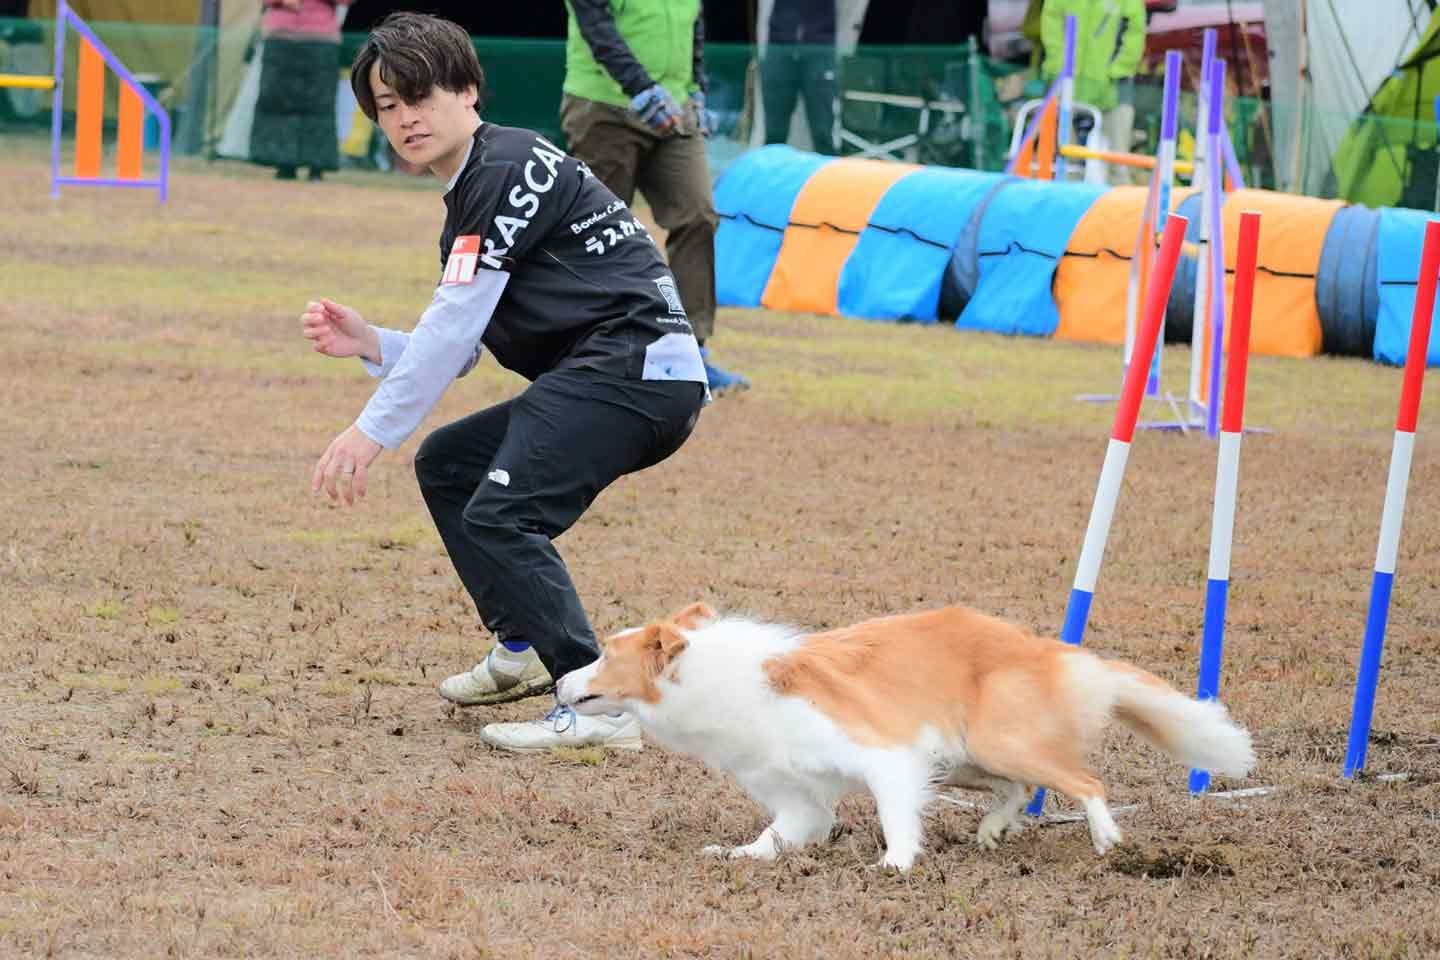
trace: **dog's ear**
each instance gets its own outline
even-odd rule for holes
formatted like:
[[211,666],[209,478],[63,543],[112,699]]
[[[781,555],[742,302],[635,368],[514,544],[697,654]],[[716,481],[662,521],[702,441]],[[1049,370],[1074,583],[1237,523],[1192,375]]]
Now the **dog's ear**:
[[671,616],[669,620],[682,629],[689,630],[696,629],[717,619],[717,614],[709,605],[702,602],[694,602]]
[[657,670],[662,669],[686,649],[687,640],[678,628],[671,622],[652,622],[645,627],[644,645],[653,655]]

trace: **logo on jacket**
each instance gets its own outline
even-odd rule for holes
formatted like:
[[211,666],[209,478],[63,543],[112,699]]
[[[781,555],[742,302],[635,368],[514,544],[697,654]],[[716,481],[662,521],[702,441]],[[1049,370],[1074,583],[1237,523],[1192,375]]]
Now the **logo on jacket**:
[[467,284],[473,281],[477,267],[480,248],[480,236],[459,236],[455,240],[442,277],[441,284]]
[[666,275],[654,279],[654,280],[671,313],[684,316],[685,312],[672,276]]
[[491,471],[488,475],[488,479],[500,485],[509,487],[510,481],[510,476],[507,470],[498,468]]

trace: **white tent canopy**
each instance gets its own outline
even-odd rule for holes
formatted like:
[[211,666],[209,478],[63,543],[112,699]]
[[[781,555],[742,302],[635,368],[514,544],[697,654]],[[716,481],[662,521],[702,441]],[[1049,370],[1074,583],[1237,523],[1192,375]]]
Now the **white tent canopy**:
[[1335,152],[1356,117],[1364,111],[1378,88],[1418,43],[1432,16],[1430,2],[1419,0],[1264,0],[1275,147],[1277,188],[1291,192],[1316,194],[1325,190]]

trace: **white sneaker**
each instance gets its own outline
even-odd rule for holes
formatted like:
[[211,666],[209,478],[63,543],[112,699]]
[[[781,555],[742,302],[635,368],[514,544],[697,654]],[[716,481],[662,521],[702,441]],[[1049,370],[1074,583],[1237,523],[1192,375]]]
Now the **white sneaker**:
[[442,697],[460,706],[504,703],[543,693],[553,687],[553,680],[532,646],[516,654],[497,642],[484,660],[469,671],[449,677],[440,684],[439,691]]
[[630,714],[589,716],[576,714],[570,707],[556,706],[543,718],[532,721],[488,724],[481,730],[481,739],[492,747],[517,752],[537,752],[559,747],[597,746],[609,749],[639,751],[643,749],[643,740],[638,720]]

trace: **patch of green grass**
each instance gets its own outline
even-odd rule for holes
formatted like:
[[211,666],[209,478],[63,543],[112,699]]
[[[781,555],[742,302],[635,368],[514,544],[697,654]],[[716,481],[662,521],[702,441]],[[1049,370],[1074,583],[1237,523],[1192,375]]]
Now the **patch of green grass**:
[[261,690],[265,685],[265,681],[261,676],[252,674],[236,674],[230,680],[230,688],[242,692],[253,692]]
[[90,615],[96,618],[106,620],[117,620],[124,614],[124,607],[120,602],[112,599],[105,599],[97,602],[90,610]]
[[433,529],[417,523],[417,524],[393,527],[382,533],[372,533],[367,536],[368,543],[373,547],[384,550],[393,549],[413,549],[423,541],[430,539],[433,535]]
[[326,681],[317,691],[320,696],[331,698],[338,698],[348,696],[352,691],[354,686],[335,677]]
[[125,754],[120,758],[122,762],[151,766],[169,762],[174,759],[173,755],[163,753],[146,751],[133,751]]
[[353,533],[336,529],[304,530],[287,530],[283,535],[283,539],[291,541],[309,544],[315,544],[354,539]]
[[[720,318],[727,364],[747,374],[755,387],[748,402],[772,400],[803,416],[897,423],[972,422],[1004,429],[1053,424],[1103,434],[1114,416],[1114,405],[1079,402],[1078,394],[1118,394],[1121,378],[1120,347],[955,330],[952,326],[881,323],[836,317],[725,309]],[[1399,391],[1399,371],[1365,359],[1327,356],[1302,359],[1259,355],[1250,357],[1246,405],[1246,423],[1279,430],[1315,432],[1347,444],[1347,433],[1387,430]],[[1183,399],[1188,384],[1189,348],[1170,343],[1162,353],[1162,388]],[[1174,419],[1164,396],[1145,399],[1141,419]]]
[[104,674],[64,674],[59,677],[60,682],[66,686],[78,689],[86,689],[101,690],[113,693],[124,693],[129,691],[131,687],[131,681],[127,678]]
[[151,676],[141,680],[140,687],[143,692],[152,695],[156,695],[175,692],[183,688],[183,683],[179,678],[170,676]]
[[397,524],[379,529],[365,530],[345,529],[302,529],[286,531],[282,536],[286,540],[308,544],[341,543],[363,543],[373,548],[382,550],[399,549],[404,550],[413,549],[424,542],[438,539],[429,523],[413,517]]
[[603,748],[591,746],[592,747],[553,747],[550,752],[551,757],[556,761],[591,766],[600,766],[605,761],[605,752]]
[[151,606],[147,612],[147,618],[151,624],[160,625],[172,625],[178,622],[180,618],[180,611],[174,608],[161,606]]

